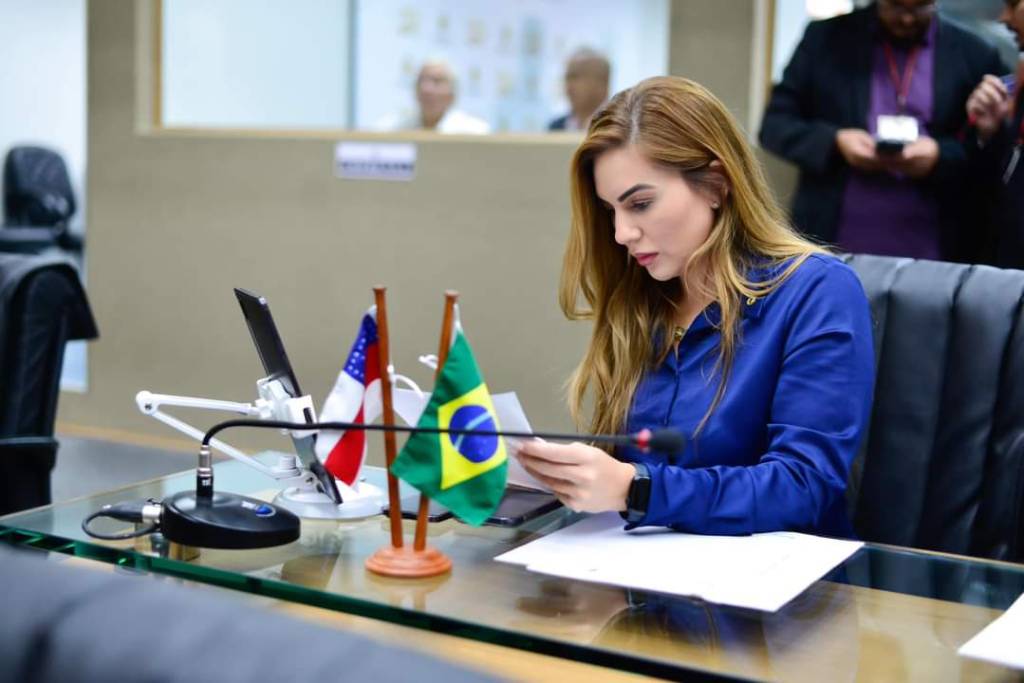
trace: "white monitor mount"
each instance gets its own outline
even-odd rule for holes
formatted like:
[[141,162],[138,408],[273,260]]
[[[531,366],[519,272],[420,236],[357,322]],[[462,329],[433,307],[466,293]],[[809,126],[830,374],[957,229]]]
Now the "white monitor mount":
[[[342,519],[366,517],[380,513],[384,503],[384,494],[379,488],[364,481],[357,481],[352,487],[335,480],[342,502],[338,503],[320,489],[316,476],[294,455],[281,453],[273,466],[267,466],[240,450],[214,437],[209,443],[212,448],[280,482],[284,487],[274,499],[275,503],[304,518]],[[201,442],[205,432],[161,410],[163,405],[225,411],[264,420],[306,422],[306,414],[315,415],[311,397],[307,395],[296,398],[288,395],[280,381],[267,377],[256,382],[259,398],[251,404],[194,397],[157,394],[142,390],[135,397],[140,411]],[[301,430],[290,432],[293,437],[302,438],[313,432]]]

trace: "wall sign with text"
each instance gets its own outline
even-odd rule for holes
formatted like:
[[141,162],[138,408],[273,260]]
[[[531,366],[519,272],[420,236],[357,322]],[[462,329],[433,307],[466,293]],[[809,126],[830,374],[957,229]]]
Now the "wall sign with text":
[[335,147],[334,168],[336,177],[348,179],[366,179],[400,181],[408,181],[414,179],[417,154],[416,144],[408,143],[344,142],[338,142]]

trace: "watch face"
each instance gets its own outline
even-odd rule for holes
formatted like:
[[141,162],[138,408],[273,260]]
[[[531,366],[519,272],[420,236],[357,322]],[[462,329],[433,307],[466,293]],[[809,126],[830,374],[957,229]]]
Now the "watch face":
[[650,477],[646,466],[639,463],[633,463],[636,468],[636,472],[630,486],[627,498],[628,517],[628,521],[637,521],[647,515],[650,491]]

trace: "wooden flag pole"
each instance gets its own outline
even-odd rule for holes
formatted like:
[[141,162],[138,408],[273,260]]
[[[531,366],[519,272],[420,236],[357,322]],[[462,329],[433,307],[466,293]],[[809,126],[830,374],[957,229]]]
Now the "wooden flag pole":
[[[378,575],[402,578],[418,578],[436,576],[451,571],[451,560],[438,550],[421,545],[413,548],[403,546],[401,508],[398,480],[391,472],[391,467],[396,457],[395,432],[384,431],[384,437],[387,474],[391,544],[379,549],[364,563],[368,570]],[[390,367],[390,353],[385,294],[386,288],[379,286],[374,288],[377,313],[379,364],[381,382],[383,423],[392,426],[394,421]]]
[[[383,423],[387,426],[395,425],[392,397],[392,387],[390,371],[389,331],[387,319],[386,298],[386,287],[376,285],[374,289],[378,335],[378,349],[379,373],[381,384]],[[391,467],[397,454],[395,432],[384,431],[384,442],[386,459],[390,533],[392,548],[403,548],[403,542],[401,508],[398,479],[391,473]]]
[[[435,382],[440,375],[450,349],[452,338],[452,329],[454,318],[454,308],[458,298],[458,293],[451,290],[445,290],[445,303],[439,350],[437,358],[437,367],[435,373]],[[429,498],[425,495],[421,494],[415,530],[414,545],[415,550],[423,550],[426,546],[426,535],[428,522]]]

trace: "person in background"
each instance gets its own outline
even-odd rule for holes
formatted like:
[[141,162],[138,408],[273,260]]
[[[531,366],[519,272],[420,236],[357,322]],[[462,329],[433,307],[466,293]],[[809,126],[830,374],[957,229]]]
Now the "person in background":
[[[844,502],[848,473],[868,421],[875,373],[870,310],[860,281],[848,266],[793,231],[778,207],[743,132],[725,106],[706,89],[681,77],[650,78],[619,94],[597,112],[571,162],[571,227],[562,267],[559,302],[567,318],[593,320],[591,340],[570,384],[570,409],[578,423],[595,433],[636,433],[643,429],[676,428],[686,437],[682,457],[626,448],[610,453],[585,443],[559,444],[535,440],[523,441],[516,455],[526,470],[545,484],[571,509],[588,512],[620,511],[630,526],[663,526],[694,533],[731,534],[792,530],[843,536],[853,534]],[[584,405],[593,406],[589,419],[583,418]]]
[[[980,174],[986,181],[989,215],[991,247],[988,260],[997,266],[1024,269],[1024,170],[1020,170],[1022,149],[1024,142],[1024,107],[1021,95],[1024,90],[1018,76],[1009,77],[996,74],[986,74],[967,100],[966,111],[972,125],[967,140],[972,158]],[[1024,46],[1024,0],[1006,0],[1000,20],[1010,29],[1019,47]]]
[[[872,5],[843,16],[810,24],[772,95],[763,118],[759,141],[765,148],[798,165],[801,177],[791,210],[794,223],[806,234],[846,251],[934,259],[968,260],[971,254],[971,199],[965,146],[958,137],[965,124],[964,102],[984,73],[1001,73],[1002,63],[996,49],[971,32],[937,14],[934,0],[880,0]],[[876,145],[880,117],[916,128],[918,137],[896,149]]]
[[577,131],[586,129],[594,112],[608,99],[610,78],[610,63],[603,55],[590,48],[580,48],[571,55],[567,63],[565,77],[565,93],[571,109],[568,113],[553,120],[547,128],[551,131]]
[[443,60],[431,59],[423,64],[417,76],[415,94],[417,105],[417,111],[410,115],[398,115],[389,117],[376,126],[375,129],[390,131],[423,129],[448,134],[486,134],[490,132],[490,126],[486,121],[461,111],[454,107],[457,90],[457,84],[454,72],[449,64]]

